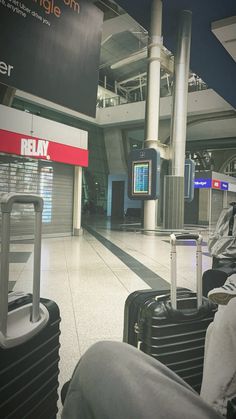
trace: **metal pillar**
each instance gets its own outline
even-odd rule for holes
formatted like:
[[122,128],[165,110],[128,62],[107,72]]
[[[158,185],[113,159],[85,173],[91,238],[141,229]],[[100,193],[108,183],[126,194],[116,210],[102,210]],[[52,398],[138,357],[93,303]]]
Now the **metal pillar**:
[[73,222],[73,235],[77,236],[83,234],[83,230],[81,226],[82,195],[82,167],[76,166],[75,165],[74,172],[74,201]]
[[[162,38],[161,34],[162,32],[162,0],[152,0],[151,20],[151,24],[149,37],[148,52],[147,88],[146,108],[145,119],[145,135],[144,148],[158,148],[159,109],[160,93],[160,77]],[[156,226],[157,212],[157,200],[146,200],[144,203],[144,229],[150,230],[154,230]]]
[[179,27],[178,40],[175,61],[174,81],[173,104],[172,113],[171,136],[172,158],[171,175],[165,177],[164,188],[164,206],[165,210],[164,219],[164,227],[168,229],[182,229],[184,225],[184,175],[185,157],[186,135],[187,109],[188,84],[189,72],[192,15],[191,11],[185,10],[181,12]]

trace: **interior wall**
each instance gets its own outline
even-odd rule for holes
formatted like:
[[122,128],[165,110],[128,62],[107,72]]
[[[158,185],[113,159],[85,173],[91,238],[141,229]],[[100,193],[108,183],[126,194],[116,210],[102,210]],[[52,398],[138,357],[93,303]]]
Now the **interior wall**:
[[104,136],[106,151],[108,166],[110,174],[127,174],[127,167],[123,142],[122,132],[120,128],[110,128],[104,129]]
[[116,174],[112,175],[108,175],[108,183],[107,204],[107,216],[111,216],[112,198],[112,182],[115,181],[124,181],[125,186],[124,189],[124,213],[126,212],[127,208],[141,208],[141,201],[139,200],[132,200],[128,198],[128,178],[126,174],[120,174],[114,175]]
[[212,191],[209,189],[200,189],[199,192],[199,224],[208,224],[209,220],[209,199],[210,195],[208,194]]

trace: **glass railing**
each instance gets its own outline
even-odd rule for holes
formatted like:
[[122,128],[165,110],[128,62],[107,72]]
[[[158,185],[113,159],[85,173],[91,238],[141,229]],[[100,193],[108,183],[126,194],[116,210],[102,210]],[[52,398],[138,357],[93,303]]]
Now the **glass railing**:
[[[130,95],[126,98],[118,95],[113,96],[115,97],[103,98],[98,98],[97,101],[97,108],[103,108],[117,106],[124,104],[131,103],[133,103],[146,100],[145,95],[146,94],[137,93],[135,92],[134,94]],[[200,79],[196,79],[196,80],[189,82],[188,91],[191,92],[199,91],[208,89],[208,86]],[[160,91],[160,97],[164,97],[171,96],[172,94],[171,88],[167,87],[162,87]]]

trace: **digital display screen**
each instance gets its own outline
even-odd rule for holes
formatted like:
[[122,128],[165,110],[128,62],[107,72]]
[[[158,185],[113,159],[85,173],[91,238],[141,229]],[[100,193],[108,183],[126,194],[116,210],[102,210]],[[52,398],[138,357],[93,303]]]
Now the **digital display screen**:
[[140,161],[136,162],[133,162],[133,194],[141,194],[139,195],[146,194],[150,194],[150,177],[151,165],[151,161]]
[[185,162],[184,180],[184,198],[188,198],[190,194],[190,190],[191,176],[191,168],[190,164],[189,164]]
[[159,197],[160,193],[160,168],[161,164],[160,153],[156,149],[150,148],[146,148],[142,149],[137,149],[131,150],[128,156],[128,184],[127,186],[128,198],[132,200],[155,200]]

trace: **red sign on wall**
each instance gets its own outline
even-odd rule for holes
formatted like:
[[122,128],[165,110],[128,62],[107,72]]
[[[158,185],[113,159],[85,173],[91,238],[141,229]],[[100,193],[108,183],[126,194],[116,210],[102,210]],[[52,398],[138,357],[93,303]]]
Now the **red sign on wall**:
[[213,179],[212,180],[212,188],[216,189],[220,189],[221,183],[219,180]]
[[18,155],[32,158],[49,160],[64,163],[86,167],[88,166],[88,150],[56,142],[29,136],[4,130],[0,130],[0,152]]

